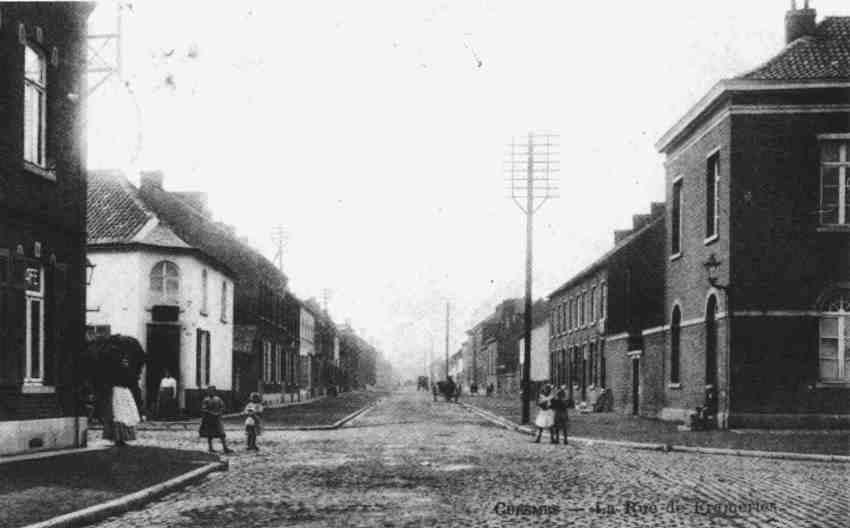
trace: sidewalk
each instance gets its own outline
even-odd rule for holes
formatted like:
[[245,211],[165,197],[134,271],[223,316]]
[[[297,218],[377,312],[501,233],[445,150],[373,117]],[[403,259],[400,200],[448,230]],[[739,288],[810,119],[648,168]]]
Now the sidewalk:
[[[186,484],[190,478],[198,478],[224,467],[216,456],[204,452],[129,445],[123,448],[69,450],[39,454],[35,456],[9,457],[0,460],[0,526],[20,526],[46,521],[67,515],[68,524],[87,523],[137,503],[140,498],[146,500]],[[73,519],[68,514],[90,508],[83,516]]]
[[[716,431],[678,431],[676,423],[638,417],[611,412],[583,414],[570,410],[569,436],[604,440],[621,441],[704,448],[846,456],[850,455],[850,430],[749,430],[745,429]],[[461,398],[461,402],[483,409],[517,424],[521,422],[521,403],[519,397],[509,398],[501,396],[467,396]],[[538,409],[532,402],[530,416],[532,423]]]
[[[386,392],[362,390],[342,393],[335,397],[327,397],[296,405],[268,408],[263,413],[262,418],[263,428],[268,429],[327,428],[334,426],[337,422],[362,409],[371,405],[387,394]],[[244,423],[244,417],[239,414],[225,416],[224,423],[226,428],[242,428]]]

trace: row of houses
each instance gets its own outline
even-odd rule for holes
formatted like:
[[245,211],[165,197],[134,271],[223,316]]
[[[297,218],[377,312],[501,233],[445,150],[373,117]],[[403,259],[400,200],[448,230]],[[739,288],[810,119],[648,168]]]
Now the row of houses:
[[[567,386],[574,401],[586,401],[602,387],[610,390],[616,412],[681,421],[712,394],[720,427],[826,427],[850,425],[850,144],[850,17],[828,17],[817,23],[816,12],[806,4],[802,9],[792,5],[785,18],[786,45],[776,56],[746,74],[720,81],[655,144],[664,157],[666,202],[653,204],[647,214],[635,215],[631,229],[614,232],[614,248],[548,294],[547,346],[532,346],[532,378]],[[518,361],[514,341],[521,329],[512,330],[522,305],[511,299],[468,332],[468,340],[454,358],[454,371],[470,383],[494,383],[498,389],[514,390]]]
[[259,392],[267,404],[297,401],[375,383],[375,368],[380,353],[347,326],[339,326],[313,298],[303,301],[288,290],[288,277],[235,233],[234,227],[213,220],[203,192],[172,192],[165,189],[161,171],[142,172],[138,188],[116,171],[89,172],[87,256],[95,271],[88,287],[86,312],[88,336],[119,334],[136,338],[145,348],[147,359],[141,385],[145,408],[154,407],[159,384],[167,370],[177,380],[180,407],[190,414],[198,412],[203,389],[213,384],[232,408],[245,402],[250,392]]
[[287,277],[237,236],[232,228],[211,219],[203,193],[165,191],[162,173],[145,172],[138,188],[117,172],[86,173],[84,121],[86,98],[86,24],[94,3],[0,3],[0,173],[0,455],[80,445],[85,440],[85,418],[81,419],[80,388],[87,375],[80,362],[88,337],[117,333],[137,338],[145,350],[147,362],[141,381],[143,413],[151,407],[157,386],[166,369],[178,380],[180,407],[190,414],[198,409],[201,388],[214,384],[232,407],[244,401],[250,392],[260,392],[268,403],[302,399],[377,383],[392,373],[378,350],[346,325],[338,325],[314,301],[298,299],[287,287]]

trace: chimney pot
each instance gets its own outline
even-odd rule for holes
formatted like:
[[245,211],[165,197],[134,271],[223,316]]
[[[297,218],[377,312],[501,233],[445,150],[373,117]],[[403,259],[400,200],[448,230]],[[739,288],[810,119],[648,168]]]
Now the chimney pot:
[[802,37],[815,35],[816,26],[816,10],[810,8],[808,0],[806,0],[803,9],[797,9],[795,1],[792,1],[791,9],[786,14],[785,20],[786,40],[786,45]]

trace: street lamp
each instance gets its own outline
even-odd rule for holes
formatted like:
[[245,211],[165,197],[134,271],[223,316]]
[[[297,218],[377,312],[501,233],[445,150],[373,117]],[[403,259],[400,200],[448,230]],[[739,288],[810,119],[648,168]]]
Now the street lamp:
[[704,263],[703,265],[706,269],[708,276],[708,282],[713,287],[724,291],[728,290],[728,285],[722,285],[718,283],[718,272],[719,268],[722,264],[721,260],[717,259],[715,253],[711,253],[708,259]]
[[91,262],[87,257],[85,264],[87,274],[86,275],[86,285],[88,286],[92,284],[93,274],[96,265]]

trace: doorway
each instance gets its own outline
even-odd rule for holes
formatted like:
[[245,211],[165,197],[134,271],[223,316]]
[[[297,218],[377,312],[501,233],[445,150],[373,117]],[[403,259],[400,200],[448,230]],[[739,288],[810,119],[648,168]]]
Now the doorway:
[[705,345],[706,355],[706,385],[712,385],[717,388],[717,326],[716,322],[717,302],[716,297],[713,295],[709,297],[706,309],[706,341]]
[[638,416],[639,412],[639,382],[640,378],[639,371],[639,358],[635,357],[632,360],[632,415]]
[[175,325],[149,324],[147,328],[147,353],[145,406],[151,412],[157,400],[157,394],[160,382],[166,369],[170,371],[171,375],[177,380],[178,390],[181,384],[179,364],[180,354],[180,326]]

